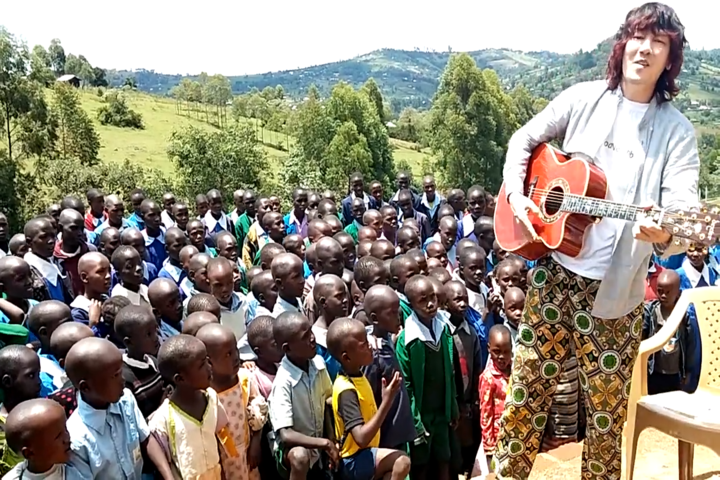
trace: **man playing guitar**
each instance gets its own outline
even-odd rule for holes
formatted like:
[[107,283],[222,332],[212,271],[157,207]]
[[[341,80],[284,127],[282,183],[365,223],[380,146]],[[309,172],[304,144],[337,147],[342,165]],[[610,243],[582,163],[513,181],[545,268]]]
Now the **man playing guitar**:
[[[643,315],[644,282],[652,253],[665,256],[681,252],[686,247],[648,218],[633,224],[607,218],[589,227],[579,256],[573,257],[556,252],[540,260],[533,274],[519,331],[508,398],[502,420],[494,461],[498,479],[527,479],[540,445],[563,362],[570,353],[570,342],[574,342],[580,368],[579,379],[585,398],[587,429],[582,462],[582,479],[619,479],[621,470],[621,438],[626,415],[631,376],[641,338]],[[671,7],[658,3],[648,3],[629,12],[617,35],[607,67],[607,80],[581,83],[566,89],[541,112],[512,136],[503,173],[507,198],[517,221],[524,225],[527,235],[538,241],[527,213],[541,214],[537,205],[525,195],[524,184],[528,161],[535,146],[558,139],[566,152],[584,152],[607,175],[608,197],[619,202],[675,208],[695,207],[698,203],[699,158],[693,125],[670,102],[680,92],[675,80],[681,71],[685,44],[684,27]]]

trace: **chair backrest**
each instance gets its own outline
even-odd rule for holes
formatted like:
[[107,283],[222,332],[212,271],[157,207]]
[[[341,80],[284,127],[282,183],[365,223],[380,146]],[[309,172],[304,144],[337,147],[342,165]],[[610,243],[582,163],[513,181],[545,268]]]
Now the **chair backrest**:
[[701,338],[702,352],[702,361],[698,389],[712,390],[720,393],[720,286],[696,288],[688,291],[691,303],[695,309]]

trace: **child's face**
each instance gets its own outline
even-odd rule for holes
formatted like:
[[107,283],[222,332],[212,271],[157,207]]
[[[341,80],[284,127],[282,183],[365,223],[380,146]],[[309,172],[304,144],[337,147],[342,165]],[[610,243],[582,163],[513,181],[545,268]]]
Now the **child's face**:
[[362,278],[358,286],[362,292],[367,292],[372,286],[377,285],[388,285],[388,278],[386,269],[382,267],[373,268],[371,273],[366,280]]
[[100,245],[100,250],[106,257],[111,258],[113,252],[117,249],[120,244],[120,236],[117,230],[113,229],[113,231],[107,235],[103,236],[104,240]]
[[132,247],[136,250],[142,260],[145,258],[146,250],[144,238],[140,235],[133,235],[127,241],[127,245]]
[[446,286],[445,290],[446,294],[447,306],[448,311],[452,315],[460,317],[464,317],[468,307],[469,301],[467,289],[459,285],[453,283]]
[[209,208],[208,202],[207,200],[203,200],[199,202],[196,201],[196,211],[199,217],[204,217],[207,212]]
[[708,250],[707,247],[697,247],[693,246],[687,250],[686,255],[690,263],[694,267],[699,271],[703,269],[705,264],[705,260],[708,254]]
[[471,254],[464,257],[460,270],[461,275],[468,286],[473,287],[477,289],[482,282],[485,276],[485,258],[480,255],[475,254]]
[[212,378],[212,369],[208,357],[207,350],[201,341],[197,346],[188,352],[188,358],[186,366],[175,378],[175,383],[179,386],[184,386],[194,390],[205,390],[210,387],[210,382]]
[[95,262],[85,271],[80,273],[81,278],[87,285],[88,289],[98,293],[105,293],[109,292],[111,283],[111,269],[109,261],[104,256],[101,261]]
[[307,193],[302,193],[296,197],[293,202],[294,211],[298,214],[304,213],[307,207],[308,199]]
[[496,274],[496,279],[501,290],[501,294],[504,295],[507,290],[512,287],[522,288],[522,276],[518,267],[514,264],[511,265],[506,266],[498,270]]
[[18,360],[20,364],[17,368],[17,374],[13,379],[7,375],[1,379],[3,387],[6,391],[12,391],[15,397],[24,400],[39,398],[41,386],[40,379],[40,361],[38,356],[31,351],[27,354],[21,355]]
[[428,272],[428,266],[427,259],[424,255],[420,254],[421,255],[415,255],[413,254],[412,258],[415,260],[418,266],[419,270],[419,274],[427,276]]
[[213,215],[218,216],[222,213],[223,209],[223,202],[222,198],[218,196],[219,197],[213,197],[209,199],[209,209]]
[[28,299],[32,298],[33,292],[33,288],[29,265],[24,262],[18,262],[18,264],[13,267],[2,289],[8,298],[24,299]]
[[143,276],[143,271],[142,262],[140,256],[137,252],[134,251],[127,255],[123,263],[121,270],[117,272],[118,275],[123,284],[127,284],[133,286],[138,286],[142,284]]
[[419,248],[420,241],[418,237],[414,235],[404,235],[402,239],[399,239],[398,245],[403,253],[405,253],[414,248]]
[[290,269],[287,276],[281,280],[281,284],[278,289],[282,293],[284,297],[298,298],[302,296],[305,283],[302,266],[302,263],[299,263],[299,268]]
[[498,262],[504,261],[507,256],[507,252],[501,248],[499,244],[498,244],[496,240],[493,244],[493,251],[496,258]]
[[270,198],[269,196],[269,201],[271,209],[271,211],[278,212],[279,212],[281,208],[281,204],[280,199],[276,196],[271,196]]
[[333,288],[327,290],[328,295],[321,299],[323,311],[331,318],[339,318],[348,314],[348,297],[346,288],[341,288],[341,285],[338,285]]
[[110,207],[106,209],[106,213],[108,214],[108,218],[111,223],[116,225],[121,223],[122,219],[124,215],[124,206],[121,201],[114,204]]
[[268,332],[260,338],[258,343],[254,350],[259,360],[266,364],[277,364],[282,360],[283,354],[282,349],[277,344],[271,332]]
[[483,215],[485,210],[486,205],[485,198],[484,194],[478,191],[472,191],[468,198],[468,207],[473,219],[476,219]]
[[298,327],[296,336],[295,334],[290,341],[284,345],[285,352],[291,359],[299,363],[311,360],[316,354],[316,343],[314,335],[312,331],[312,326],[309,320],[305,319]]
[[383,331],[393,334],[398,332],[401,326],[400,317],[400,309],[399,298],[393,297],[383,306],[386,308],[380,309],[376,312],[372,312],[368,313],[372,321]]
[[357,257],[355,246],[353,241],[351,237],[342,236],[339,241],[343,251],[344,263],[344,267],[353,270]]
[[412,308],[415,312],[420,320],[426,323],[430,322],[435,316],[438,310],[438,300],[432,283],[428,281],[424,281],[417,284],[413,292],[406,292]]
[[520,295],[510,295],[505,298],[504,306],[504,310],[509,323],[514,326],[518,325],[522,317],[522,313],[524,308],[525,300],[524,296]]
[[189,220],[189,212],[187,206],[181,205],[176,204],[173,208],[173,215],[178,227],[184,230],[186,227]]
[[56,232],[49,220],[38,223],[38,228],[33,233],[33,235],[29,242],[32,252],[41,257],[45,258],[49,258],[52,256],[56,241]]
[[178,235],[176,236],[170,236],[170,238],[166,238],[166,249],[169,257],[174,260],[179,261],[180,250],[187,245],[187,238],[183,235]]
[[353,328],[345,342],[345,350],[342,355],[341,363],[348,371],[356,371],[373,363],[373,353],[371,349],[367,338],[367,334],[364,328],[358,325],[357,328]]
[[209,359],[211,365],[213,377],[220,378],[220,377],[227,378],[236,375],[241,365],[238,348],[233,336],[227,336],[221,343],[211,350],[208,351]]
[[369,224],[365,226],[367,226],[371,227],[375,232],[379,234],[382,230],[383,224],[383,217],[379,215],[372,215],[369,219]]
[[90,203],[90,209],[94,216],[99,217],[103,215],[104,209],[104,196],[96,196]]
[[70,436],[66,426],[66,417],[63,409],[58,405],[57,408],[53,408],[46,411],[43,419],[45,426],[42,432],[32,435],[28,442],[27,447],[23,449],[22,453],[24,457],[31,461],[39,462],[38,458],[42,458],[42,464],[50,465],[63,464],[68,462],[71,449]]
[[389,259],[393,259],[395,256],[395,249],[391,243],[387,242],[381,242],[381,248],[378,258],[384,261]]
[[404,288],[408,280],[412,277],[420,274],[420,269],[418,263],[414,262],[408,262],[403,264],[401,268],[399,269],[397,278],[393,279],[397,286],[396,289],[402,293],[404,292]]
[[76,217],[74,221],[62,227],[62,237],[64,242],[77,244],[85,241],[84,225],[84,221],[82,217]]
[[161,224],[161,212],[160,208],[157,204],[153,203],[151,207],[146,209],[143,213],[143,219],[145,223],[147,228],[154,231],[159,229]]
[[671,308],[676,304],[680,294],[679,282],[675,281],[668,281],[663,275],[658,279],[657,286],[657,295],[662,307]]
[[166,211],[171,212],[172,210],[173,205],[175,205],[176,201],[175,197],[170,196],[166,196],[168,197],[163,198],[163,206]]
[[8,235],[9,227],[7,219],[5,215],[4,214],[0,214],[0,241],[7,241],[8,239]]
[[383,229],[390,231],[397,229],[398,224],[397,213],[393,210],[387,209],[383,215]]
[[231,302],[234,289],[234,282],[232,269],[227,268],[217,269],[211,274],[207,276],[210,288],[210,292],[221,304],[227,304]]
[[436,296],[438,309],[444,309],[447,301],[444,289],[442,284],[437,280],[431,279],[432,286]]
[[[361,222],[364,214],[366,210],[364,202],[353,202],[351,209],[351,214],[356,221]],[[358,196],[362,196],[362,192]],[[362,191],[362,186],[361,189]]]
[[207,275],[207,267],[206,265],[196,270],[190,270],[189,276],[195,286],[199,291],[209,293],[210,291],[210,287]]
[[191,244],[200,250],[202,246],[204,249],[204,240],[205,234],[204,227],[202,223],[198,221],[193,221],[188,224],[187,229],[188,236]]
[[149,355],[153,356],[157,356],[159,348],[159,341],[157,335],[157,321],[149,311],[145,319],[144,317],[142,324],[138,328],[133,330],[132,335],[129,339],[130,341],[127,345],[129,350],[131,349],[139,356]]
[[115,350],[102,360],[106,367],[102,369],[96,369],[91,375],[87,375],[85,380],[80,383],[80,391],[86,399],[93,403],[110,404],[118,402],[123,393],[124,385],[124,380],[122,374],[122,357],[119,350]]
[[455,243],[457,236],[457,223],[444,222],[439,225],[440,242],[447,251],[451,249]]
[[489,343],[489,351],[491,359],[500,371],[508,371],[512,362],[512,350],[510,336],[509,334],[502,335],[500,334],[496,334],[491,337]]
[[377,200],[381,201],[382,199],[383,193],[383,189],[382,185],[376,183],[371,186],[371,195]]
[[237,262],[238,256],[237,247],[237,243],[235,239],[232,235],[223,235],[217,243],[217,249],[218,255],[228,259],[234,264]]
[[144,195],[140,194],[136,194],[131,197],[131,201],[134,212],[140,214],[140,211],[142,203],[145,199]]
[[153,304],[153,306],[161,316],[177,323],[182,320],[183,312],[183,308],[179,291],[168,291],[163,295],[161,296],[158,304]]
[[292,240],[294,241],[287,241],[287,236],[286,239],[285,245],[287,252],[292,253],[304,260],[306,252],[306,247],[304,241],[302,241],[302,237],[297,236],[298,241]]

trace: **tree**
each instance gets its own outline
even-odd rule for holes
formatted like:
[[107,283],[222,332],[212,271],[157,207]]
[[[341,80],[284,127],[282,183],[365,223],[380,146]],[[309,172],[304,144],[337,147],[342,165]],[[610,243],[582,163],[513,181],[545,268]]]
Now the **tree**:
[[56,137],[54,123],[50,117],[41,85],[33,80],[27,75],[30,56],[26,45],[18,42],[11,34],[0,27],[0,126],[2,130],[0,138],[0,211],[6,214],[12,227],[17,228],[20,223],[24,196],[29,177],[24,160],[31,158],[38,160],[51,156]]
[[51,66],[50,56],[43,46],[37,44],[33,49],[30,58],[30,80],[37,82],[45,86],[51,85],[55,79]]
[[108,92],[105,96],[106,104],[100,107],[97,111],[97,117],[102,125],[112,125],[118,127],[125,128],[144,129],[144,126],[141,114],[131,109],[128,105],[124,96],[117,92]]
[[57,146],[60,159],[77,158],[83,166],[92,166],[99,162],[98,154],[100,147],[99,137],[88,115],[81,107],[79,96],[75,88],[67,84],[57,82],[53,89],[52,113],[57,120],[58,130],[58,141]]
[[64,50],[59,39],[53,39],[48,50],[49,57],[50,59],[51,67],[54,72],[56,77],[62,76],[65,72],[66,55]]
[[430,144],[437,158],[437,166],[444,184],[466,189],[473,184],[478,183],[495,192],[499,189],[502,179],[502,167],[509,138],[517,126],[517,122],[512,101],[504,92],[496,74],[490,70],[480,71],[468,54],[454,54],[450,58],[433,101],[433,106],[430,112],[430,123],[429,130]]
[[409,107],[404,109],[403,109],[396,123],[396,127],[391,134],[392,137],[411,142],[420,143],[423,141],[426,133],[426,122],[425,115],[413,108]]
[[95,67],[92,69],[93,73],[91,83],[92,86],[97,87],[108,87],[108,82],[106,79],[106,71],[99,67]]
[[232,92],[231,85],[228,79],[222,75],[212,75],[205,85],[205,102],[215,107],[217,119],[217,125],[220,127],[227,123],[226,108],[227,104],[232,98]]
[[362,88],[362,90],[368,97],[373,104],[380,120],[384,123],[385,115],[385,111],[382,94],[375,80],[371,76],[365,83]]
[[263,181],[268,171],[268,163],[265,152],[259,143],[252,128],[246,125],[231,124],[228,128],[215,131],[209,131],[191,126],[172,133],[167,153],[175,166],[178,174],[181,192],[190,198],[199,192],[204,192],[216,188],[223,192],[228,202],[232,203],[232,193],[239,187],[258,189],[263,185]]

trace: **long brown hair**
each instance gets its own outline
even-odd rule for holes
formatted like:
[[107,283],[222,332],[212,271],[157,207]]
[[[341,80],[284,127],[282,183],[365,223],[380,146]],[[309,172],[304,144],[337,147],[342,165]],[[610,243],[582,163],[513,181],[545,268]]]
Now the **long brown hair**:
[[607,64],[607,78],[609,87],[612,91],[619,86],[623,77],[623,61],[626,44],[637,32],[651,32],[655,34],[664,34],[668,36],[670,41],[670,50],[668,60],[670,68],[664,69],[655,86],[655,96],[658,103],[672,100],[681,91],[677,85],[676,80],[681,71],[684,57],[683,51],[688,43],[684,33],[684,27],[673,9],[665,4],[653,2],[645,4],[630,11],[627,15],[625,22],[616,34],[614,39],[615,41]]

